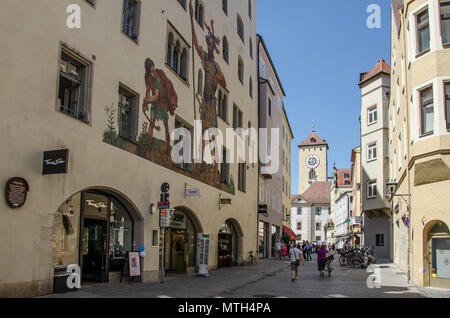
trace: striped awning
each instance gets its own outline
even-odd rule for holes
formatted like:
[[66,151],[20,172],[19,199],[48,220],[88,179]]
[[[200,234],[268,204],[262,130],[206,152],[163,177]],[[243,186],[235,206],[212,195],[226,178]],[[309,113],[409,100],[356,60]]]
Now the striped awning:
[[284,232],[288,235],[289,235],[292,240],[296,240],[298,239],[297,236],[292,229],[283,225],[282,228]]

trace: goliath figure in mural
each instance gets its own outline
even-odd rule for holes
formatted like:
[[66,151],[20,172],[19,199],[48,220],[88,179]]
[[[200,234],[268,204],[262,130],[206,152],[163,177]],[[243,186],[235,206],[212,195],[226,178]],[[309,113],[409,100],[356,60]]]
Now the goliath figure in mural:
[[[160,127],[156,125],[156,121],[163,121],[165,128],[166,150],[169,155],[171,150],[170,143],[170,135],[168,123],[169,115],[174,116],[175,110],[177,107],[178,98],[173,85],[162,70],[156,69],[153,61],[148,58],[145,62],[145,75],[146,93],[143,105],[143,112],[149,121],[148,136],[148,148],[146,154],[147,159],[151,160],[151,155],[153,136],[153,128],[160,132]],[[150,118],[146,115],[149,110],[149,105],[151,105],[150,114]]]
[[205,75],[205,81],[203,95],[203,100],[201,101],[200,112],[202,123],[202,135],[209,128],[217,128],[217,115],[216,110],[217,102],[215,97],[218,84],[219,84],[226,88],[226,82],[223,74],[219,66],[215,61],[214,52],[219,53],[217,46],[220,44],[220,39],[214,35],[214,23],[211,19],[211,26],[209,26],[205,23],[208,33],[206,37],[207,48],[207,52],[203,50],[203,47],[199,45],[195,31],[193,19],[193,11],[192,0],[189,6],[191,21],[192,34],[194,47],[201,59]]

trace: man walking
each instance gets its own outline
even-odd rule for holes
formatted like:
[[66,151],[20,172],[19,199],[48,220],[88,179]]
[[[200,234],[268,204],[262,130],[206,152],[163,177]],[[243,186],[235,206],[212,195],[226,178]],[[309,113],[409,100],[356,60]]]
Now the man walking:
[[312,243],[307,241],[307,245],[306,250],[307,254],[306,257],[307,261],[312,261],[311,252],[312,254]]
[[293,282],[298,279],[298,268],[300,264],[300,260],[301,261],[303,266],[304,266],[304,261],[303,254],[299,248],[296,246],[294,244],[290,250],[291,270],[291,281]]
[[277,258],[278,256],[281,261],[281,250],[282,246],[281,245],[281,241],[278,239],[276,243],[276,256]]

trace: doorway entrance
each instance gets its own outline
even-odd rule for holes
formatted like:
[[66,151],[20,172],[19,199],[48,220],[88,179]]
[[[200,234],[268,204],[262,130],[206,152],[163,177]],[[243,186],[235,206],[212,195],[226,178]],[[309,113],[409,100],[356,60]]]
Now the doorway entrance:
[[83,279],[90,281],[98,281],[100,282],[105,281],[106,275],[106,254],[107,248],[106,244],[107,230],[107,223],[106,221],[90,219],[84,219],[82,240],[83,250],[83,262],[82,275]]
[[232,221],[228,220],[220,227],[218,235],[218,268],[225,267],[229,267],[237,265],[238,261],[238,234],[234,225]]
[[429,286],[439,288],[450,288],[450,232],[448,226],[443,222],[438,222],[428,231],[428,238],[427,247],[429,275]]

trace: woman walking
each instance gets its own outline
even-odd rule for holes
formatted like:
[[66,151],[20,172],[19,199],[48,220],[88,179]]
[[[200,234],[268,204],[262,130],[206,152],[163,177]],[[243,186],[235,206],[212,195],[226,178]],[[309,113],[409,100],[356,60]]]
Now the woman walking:
[[286,244],[283,244],[282,253],[283,258],[285,258],[287,254],[287,248]]
[[323,243],[317,251],[318,269],[320,273],[320,276],[324,276],[324,271],[326,263],[326,255],[328,252],[325,245]]

